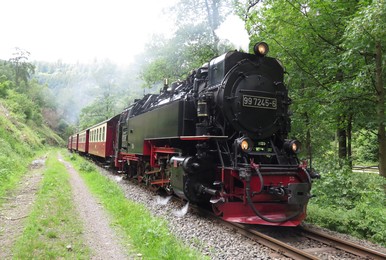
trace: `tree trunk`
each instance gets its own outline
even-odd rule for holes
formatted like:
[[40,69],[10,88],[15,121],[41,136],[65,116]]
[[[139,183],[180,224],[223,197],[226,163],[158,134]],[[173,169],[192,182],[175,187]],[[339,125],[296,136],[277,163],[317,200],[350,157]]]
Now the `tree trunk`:
[[376,76],[377,104],[378,128],[378,133],[379,155],[379,169],[380,175],[386,178],[386,144],[385,121],[385,91],[383,79],[382,55],[382,46],[379,40],[376,44],[376,58],[375,56],[376,70],[375,72]]
[[205,0],[205,5],[206,5],[208,21],[211,29],[214,42],[215,51],[218,56],[219,52],[218,45],[220,41],[220,39],[215,32],[218,28],[220,24],[220,17],[219,12],[220,12],[219,8],[221,3],[220,0]]
[[350,114],[348,119],[347,126],[347,155],[349,166],[352,170],[353,165],[352,154],[352,124],[353,116],[354,115]]
[[337,134],[338,142],[338,155],[339,159],[346,160],[347,158],[347,134],[345,124],[346,126],[345,121],[343,116],[341,116],[338,120]]
[[[337,136],[338,140],[338,158],[345,161],[347,158],[347,134],[346,129],[347,131],[346,124],[346,119],[345,115],[340,115],[338,118]],[[340,68],[336,73],[336,78],[335,78],[337,82],[341,82],[344,80],[344,76],[343,72]]]
[[307,157],[309,160],[309,164],[311,169],[312,167],[312,149],[311,138],[310,125],[310,121],[308,113],[305,113],[305,121],[307,126],[306,139],[306,143],[305,141],[306,147]]

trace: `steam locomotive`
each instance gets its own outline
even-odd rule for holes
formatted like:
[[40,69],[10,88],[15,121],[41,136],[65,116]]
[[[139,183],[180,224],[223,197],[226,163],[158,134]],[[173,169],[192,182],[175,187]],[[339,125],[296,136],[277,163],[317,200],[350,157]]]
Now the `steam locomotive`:
[[277,59],[266,56],[270,47],[265,43],[261,42],[254,46],[254,54],[231,51],[213,59],[208,63],[195,70],[183,81],[175,82],[170,85],[166,82],[159,94],[149,94],[138,100],[118,115],[70,137],[68,144],[69,149],[110,160],[119,171],[155,189],[163,189],[193,203],[210,205],[215,213],[227,221],[254,224],[292,226],[298,226],[306,215],[306,208],[310,195],[311,183],[314,176],[309,170],[305,162],[300,162],[297,156],[300,150],[300,141],[287,139],[290,128],[290,120],[288,108],[291,103],[287,89],[284,84],[284,69]]

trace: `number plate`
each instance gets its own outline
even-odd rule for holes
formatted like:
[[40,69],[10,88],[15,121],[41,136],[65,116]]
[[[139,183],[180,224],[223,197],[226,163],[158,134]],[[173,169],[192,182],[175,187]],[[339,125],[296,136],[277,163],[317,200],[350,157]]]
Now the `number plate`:
[[266,109],[277,109],[277,100],[278,99],[274,98],[263,97],[259,96],[243,95],[243,99],[242,106],[247,107],[252,107]]

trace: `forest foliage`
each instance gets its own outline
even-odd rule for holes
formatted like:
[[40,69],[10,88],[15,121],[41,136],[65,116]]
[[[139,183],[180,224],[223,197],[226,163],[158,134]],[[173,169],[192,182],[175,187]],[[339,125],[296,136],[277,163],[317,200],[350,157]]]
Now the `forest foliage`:
[[138,81],[138,67],[134,66],[130,67],[119,66],[108,60],[95,60],[90,64],[80,64],[82,63],[70,64],[64,63],[60,60],[54,63],[44,62],[36,62],[36,71],[35,78],[40,82],[47,85],[54,96],[63,120],[74,127],[78,131],[97,123],[105,120],[117,114],[130,104],[136,98],[143,95],[144,90],[140,86],[140,81]]
[[168,79],[171,82],[185,78],[193,69],[197,69],[213,58],[227,51],[234,49],[234,47],[229,41],[219,38],[216,31],[224,21],[227,15],[231,13],[231,1],[226,1],[214,0],[210,1],[184,0],[177,3],[169,12],[170,16],[175,18],[175,31],[173,37],[166,38],[162,35],[154,35],[150,43],[146,46],[145,51],[140,57],[143,61],[140,75],[145,87],[162,86],[164,79]]

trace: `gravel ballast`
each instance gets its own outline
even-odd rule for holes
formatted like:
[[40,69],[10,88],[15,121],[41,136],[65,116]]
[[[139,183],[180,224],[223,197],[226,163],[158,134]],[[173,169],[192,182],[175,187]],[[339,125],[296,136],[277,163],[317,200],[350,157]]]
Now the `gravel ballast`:
[[102,168],[101,172],[110,179],[118,183],[127,198],[138,203],[145,205],[154,216],[162,217],[168,221],[169,228],[174,235],[183,241],[186,245],[196,249],[212,259],[269,259],[269,254],[272,253],[272,250],[257,243],[236,233],[230,229],[203,217],[199,216],[190,210],[184,216],[180,216],[183,208],[180,203],[171,200],[165,205],[161,205],[164,199],[140,186],[123,179],[120,176],[114,175]]

